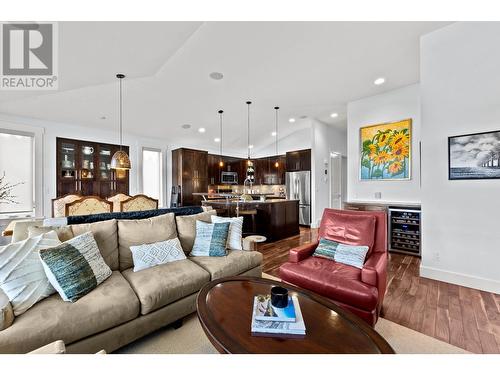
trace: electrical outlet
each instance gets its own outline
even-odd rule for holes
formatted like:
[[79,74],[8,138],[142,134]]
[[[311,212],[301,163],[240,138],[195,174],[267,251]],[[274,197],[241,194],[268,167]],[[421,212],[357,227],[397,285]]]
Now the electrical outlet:
[[382,193],[380,192],[375,192],[374,197],[375,195],[375,199],[381,199],[382,195]]
[[434,256],[434,261],[436,262],[440,262],[440,255],[437,251],[435,254],[434,252],[433,258]]

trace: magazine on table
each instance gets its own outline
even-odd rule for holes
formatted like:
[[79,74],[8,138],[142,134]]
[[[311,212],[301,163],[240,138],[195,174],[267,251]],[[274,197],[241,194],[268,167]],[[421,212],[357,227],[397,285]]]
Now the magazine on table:
[[273,321],[265,320],[259,320],[255,319],[256,312],[257,306],[257,299],[254,299],[254,303],[253,310],[251,332],[254,333],[286,334],[293,335],[305,335],[306,330],[303,318],[298,301],[297,296],[292,296],[292,302],[293,302],[296,315],[296,321],[294,322]]
[[288,296],[288,305],[283,308],[278,308],[272,305],[271,301],[271,297],[268,293],[268,295],[259,295],[255,296],[255,301],[256,305],[255,312],[254,316],[256,320],[271,321],[291,322],[295,322],[296,320],[295,306],[292,300],[292,296]]

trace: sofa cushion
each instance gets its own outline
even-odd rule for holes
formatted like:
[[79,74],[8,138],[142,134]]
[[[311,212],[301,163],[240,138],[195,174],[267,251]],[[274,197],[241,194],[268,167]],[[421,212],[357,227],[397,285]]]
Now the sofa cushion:
[[220,257],[226,255],[226,246],[230,224],[229,222],[221,223],[208,223],[198,220],[196,222],[196,236],[190,256],[207,256]]
[[70,226],[74,236],[78,236],[87,232],[92,232],[101,254],[107,264],[113,271],[118,270],[118,237],[117,220],[109,220],[101,222],[88,224],[76,224]]
[[310,257],[297,263],[287,262],[280,267],[280,276],[282,280],[314,292],[331,299],[368,311],[372,311],[377,306],[378,298],[377,288],[361,282],[361,270],[357,268],[330,260],[316,257]]
[[328,215],[323,215],[320,226],[319,237],[349,245],[362,246],[369,246],[369,253],[373,246],[375,238],[375,234],[376,218],[372,215],[363,215],[359,214],[355,215],[347,213],[333,211],[335,212],[329,212]]
[[193,247],[196,235],[196,222],[197,220],[206,222],[211,224],[211,216],[217,214],[215,210],[204,212],[198,214],[192,215],[177,216],[176,220],[178,236],[181,242],[182,247],[185,253],[188,254],[190,253]]
[[139,302],[133,290],[120,273],[115,271],[111,276],[94,290],[74,303],[68,303],[63,301],[57,293],[36,304],[25,313],[15,319],[14,324],[0,333],[0,353],[23,353],[33,350],[56,340],[62,340],[68,344],[127,322],[139,316]]
[[145,315],[160,308],[191,294],[198,292],[202,286],[210,280],[210,275],[204,270],[189,260],[186,259],[160,265],[137,272],[133,272],[131,268],[124,271],[123,275],[130,284],[137,295],[141,304],[141,314]]
[[235,276],[258,266],[261,265],[263,257],[261,253],[256,251],[247,251],[229,250],[227,256],[223,257],[190,257],[189,259],[210,273],[212,280],[228,276]]
[[175,223],[175,218],[173,213],[169,213],[164,215],[138,220],[118,220],[118,233],[119,255],[119,262],[120,270],[125,270],[134,266],[132,254],[129,246],[134,246],[164,241],[177,237],[177,233]]
[[[43,225],[43,219],[24,219],[13,222],[13,232],[11,240],[11,243],[19,242],[28,238],[29,236],[28,228],[32,226]],[[9,227],[11,226],[9,223]]]

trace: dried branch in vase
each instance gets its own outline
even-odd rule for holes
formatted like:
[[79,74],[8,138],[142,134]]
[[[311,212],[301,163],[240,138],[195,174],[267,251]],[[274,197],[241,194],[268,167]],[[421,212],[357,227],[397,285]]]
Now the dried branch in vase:
[[18,183],[12,184],[6,181],[5,177],[5,173],[4,171],[2,175],[0,178],[0,204],[5,203],[19,204],[19,202],[15,201],[16,196],[12,193],[14,188],[20,185],[24,184],[24,182],[20,182]]

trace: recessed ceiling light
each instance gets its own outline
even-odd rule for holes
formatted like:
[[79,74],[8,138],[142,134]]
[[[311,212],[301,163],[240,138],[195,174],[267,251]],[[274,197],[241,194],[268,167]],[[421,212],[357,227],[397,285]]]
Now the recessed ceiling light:
[[249,149],[253,149],[254,147],[254,145],[249,145],[248,147]]
[[205,133],[206,129],[202,127],[203,128],[199,128],[198,131],[200,133]]
[[220,138],[214,138],[214,142],[220,142]]
[[224,78],[222,77],[224,77],[222,73],[218,72],[213,72],[209,74],[209,77],[215,80],[220,80]]
[[291,123],[294,123],[296,121],[295,118],[289,118],[289,120],[287,120]]
[[184,129],[190,129],[191,127],[191,125],[189,124],[183,124],[181,127]]
[[274,131],[270,134],[274,137],[274,135],[275,137],[277,133]]
[[331,113],[330,116],[332,118],[337,118],[338,117],[338,113]]
[[376,85],[380,85],[384,83],[385,83],[385,78],[381,77],[380,77],[376,79],[375,78],[374,84]]

